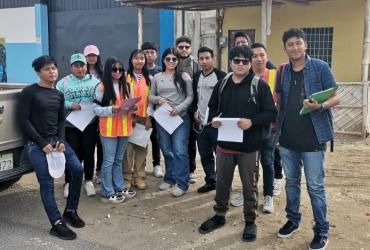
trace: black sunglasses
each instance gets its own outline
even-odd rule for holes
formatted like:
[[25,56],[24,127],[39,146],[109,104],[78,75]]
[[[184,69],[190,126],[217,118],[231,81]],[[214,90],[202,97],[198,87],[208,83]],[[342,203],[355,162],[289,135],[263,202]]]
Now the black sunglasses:
[[172,62],[170,61],[174,62],[177,62],[178,61],[177,57],[165,57],[165,61],[168,62]]
[[182,45],[177,47],[181,50],[186,49],[187,50],[192,46],[187,45],[183,46]]
[[111,71],[112,69],[112,72],[117,72],[117,70],[120,74],[121,73],[123,72],[123,68],[112,67]]
[[240,65],[238,64],[243,63],[241,64],[246,65],[251,61],[247,59],[241,59],[233,58],[232,60],[234,64]]

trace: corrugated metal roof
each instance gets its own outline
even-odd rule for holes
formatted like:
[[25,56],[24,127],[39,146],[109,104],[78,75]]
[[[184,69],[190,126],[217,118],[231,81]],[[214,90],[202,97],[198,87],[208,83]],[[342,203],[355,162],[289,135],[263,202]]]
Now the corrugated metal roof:
[[[127,6],[137,6],[155,8],[165,9],[186,10],[206,10],[224,8],[230,7],[251,6],[261,5],[263,0],[204,0],[200,1],[192,0],[116,0]],[[307,5],[313,1],[321,1],[319,0],[272,0],[273,4],[300,4]]]

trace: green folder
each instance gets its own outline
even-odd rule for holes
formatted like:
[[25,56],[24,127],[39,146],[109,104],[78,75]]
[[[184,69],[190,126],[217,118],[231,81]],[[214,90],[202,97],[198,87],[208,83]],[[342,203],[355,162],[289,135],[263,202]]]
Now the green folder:
[[[320,104],[324,102],[334,95],[334,94],[338,87],[337,86],[335,87],[329,88],[329,89],[318,92],[315,93],[309,96],[309,100],[315,99],[313,100],[315,100]],[[301,107],[303,108],[300,111],[300,115],[303,115],[311,112],[315,110],[308,108]]]

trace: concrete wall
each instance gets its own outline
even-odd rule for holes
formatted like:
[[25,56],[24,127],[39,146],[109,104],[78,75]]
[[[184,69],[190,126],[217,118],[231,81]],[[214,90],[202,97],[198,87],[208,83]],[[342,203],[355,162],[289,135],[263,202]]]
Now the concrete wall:
[[[365,4],[363,0],[336,0],[334,1],[329,1],[311,2],[310,5],[285,4],[278,7],[273,6],[272,13],[271,35],[267,37],[268,52],[271,59],[276,65],[287,61],[287,57],[283,50],[283,44],[281,38],[284,31],[292,27],[307,28],[334,27],[333,36],[332,68],[338,81],[361,81],[361,67],[364,25]],[[261,6],[256,7],[240,8],[230,8],[225,10],[225,15],[223,29],[223,36],[228,37],[228,30],[243,29],[256,29],[256,42],[260,41],[261,27]],[[227,54],[228,48],[224,48],[222,56],[222,68],[227,69]]]

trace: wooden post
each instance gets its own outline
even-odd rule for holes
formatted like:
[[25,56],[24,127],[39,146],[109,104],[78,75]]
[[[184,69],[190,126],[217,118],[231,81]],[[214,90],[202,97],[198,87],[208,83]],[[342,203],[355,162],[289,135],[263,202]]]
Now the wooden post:
[[363,117],[362,132],[362,136],[364,139],[367,135],[369,122],[368,119],[368,89],[369,91],[368,80],[369,59],[370,47],[370,0],[366,0],[365,14],[364,25],[364,35],[362,55],[362,73],[361,80],[363,84]]
[[138,48],[141,48],[141,46],[143,42],[143,22],[144,8],[140,6],[138,6]]
[[261,13],[261,40],[260,42],[265,45],[266,45],[267,37],[267,0],[262,0]]

